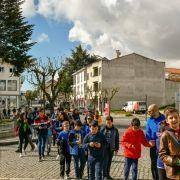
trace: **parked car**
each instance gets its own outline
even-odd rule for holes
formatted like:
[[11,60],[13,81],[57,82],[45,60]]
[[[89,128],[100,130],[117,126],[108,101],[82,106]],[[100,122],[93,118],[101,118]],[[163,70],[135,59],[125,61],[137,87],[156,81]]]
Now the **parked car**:
[[127,112],[131,112],[136,113],[140,112],[145,113],[146,109],[146,102],[144,101],[127,101],[123,106],[123,108],[122,109]]

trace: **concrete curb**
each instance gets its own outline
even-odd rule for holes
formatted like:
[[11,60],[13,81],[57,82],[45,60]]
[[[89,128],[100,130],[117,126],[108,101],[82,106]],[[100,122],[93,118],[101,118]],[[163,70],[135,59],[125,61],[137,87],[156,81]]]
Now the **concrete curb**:
[[[0,140],[0,146],[5,146],[18,144],[19,143],[19,139],[17,138],[18,139],[13,138],[12,139],[8,139]],[[36,142],[37,139],[34,139],[31,141]]]

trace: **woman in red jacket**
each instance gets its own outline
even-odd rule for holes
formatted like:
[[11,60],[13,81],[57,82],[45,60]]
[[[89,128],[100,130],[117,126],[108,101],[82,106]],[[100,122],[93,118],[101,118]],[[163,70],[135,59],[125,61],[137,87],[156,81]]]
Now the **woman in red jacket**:
[[137,179],[138,167],[138,159],[140,158],[141,154],[141,144],[145,146],[146,147],[151,147],[155,145],[155,142],[151,141],[149,142],[147,141],[143,132],[140,128],[140,120],[137,118],[133,118],[131,122],[131,126],[126,130],[122,138],[121,142],[123,147],[125,159],[124,178],[126,180],[128,179],[129,173],[132,164],[132,179],[135,180]]

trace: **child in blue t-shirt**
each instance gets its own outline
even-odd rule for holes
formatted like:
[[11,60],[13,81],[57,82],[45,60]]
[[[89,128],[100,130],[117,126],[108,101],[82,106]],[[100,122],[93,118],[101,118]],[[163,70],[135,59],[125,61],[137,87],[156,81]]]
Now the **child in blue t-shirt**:
[[77,179],[82,179],[83,171],[84,173],[85,159],[85,153],[83,147],[82,149],[82,144],[84,136],[84,132],[81,130],[82,126],[82,125],[81,121],[76,121],[74,124],[74,130],[71,130],[69,136],[70,152],[71,155],[73,156],[74,160],[75,175]]
[[70,168],[71,158],[69,145],[68,141],[69,133],[70,132],[69,129],[69,123],[68,121],[64,121],[62,124],[62,126],[63,130],[59,133],[57,140],[57,143],[59,147],[60,164],[60,178],[63,179],[64,179],[65,171],[65,161],[66,163],[66,174],[67,178],[69,178]]

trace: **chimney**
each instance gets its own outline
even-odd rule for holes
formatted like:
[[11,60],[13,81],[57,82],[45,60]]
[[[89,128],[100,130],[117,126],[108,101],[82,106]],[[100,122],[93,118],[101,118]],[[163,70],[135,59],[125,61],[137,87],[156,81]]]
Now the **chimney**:
[[120,50],[116,50],[116,58],[119,58],[121,54]]

